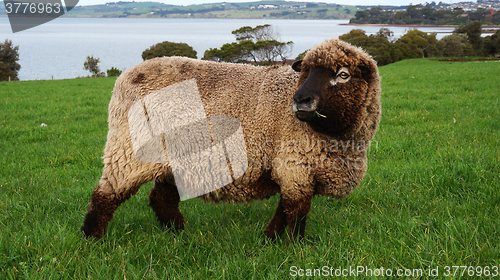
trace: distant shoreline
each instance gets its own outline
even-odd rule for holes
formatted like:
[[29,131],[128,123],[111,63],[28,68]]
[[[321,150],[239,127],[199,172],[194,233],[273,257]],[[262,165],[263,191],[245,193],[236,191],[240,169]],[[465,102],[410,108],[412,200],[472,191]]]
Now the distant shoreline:
[[[417,27],[415,28],[424,27],[437,28],[446,27],[450,28],[451,27],[459,27],[459,25],[420,25],[406,24],[402,25],[388,24],[358,24],[344,23],[338,25],[353,26],[371,26],[392,27]],[[490,28],[500,28],[500,26],[496,25],[483,25],[483,33],[494,33],[497,31],[494,29],[487,29]],[[449,33],[447,32],[441,32],[442,33]],[[436,33],[440,33],[440,32],[436,32]]]
[[[139,18],[146,19],[144,18],[155,19],[175,18],[180,19],[180,18],[191,19],[281,19],[283,18],[260,17],[244,18],[246,17],[238,18],[214,17],[185,17],[181,16],[177,17],[151,17],[137,16],[133,15],[125,17],[107,17],[99,16],[99,17],[88,15],[76,15],[78,16],[64,14],[61,18],[104,18],[108,19]],[[430,28],[455,28],[460,26],[458,25],[427,25],[405,24],[360,24],[342,23],[338,25],[349,26],[369,26],[392,27],[410,27],[419,28],[423,27]],[[497,29],[500,28],[500,25],[482,25],[483,30],[482,33],[496,33]],[[309,18],[303,19],[288,19],[291,20],[349,20],[347,19],[331,19]],[[0,18],[7,17],[7,15],[0,15]],[[450,33],[448,32],[440,32],[438,31],[434,33]]]

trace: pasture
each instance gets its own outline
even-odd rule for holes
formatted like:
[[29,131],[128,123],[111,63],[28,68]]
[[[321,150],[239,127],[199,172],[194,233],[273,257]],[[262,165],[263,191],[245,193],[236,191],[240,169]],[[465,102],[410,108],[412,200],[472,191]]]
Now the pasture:
[[[394,273],[414,273],[409,278],[429,275],[429,270],[438,268],[439,278],[446,276],[446,266],[473,266],[475,275],[485,274],[488,266],[490,276],[500,272],[500,62],[451,63],[428,59],[403,60],[380,68],[382,79],[382,120],[368,157],[368,172],[360,186],[344,200],[314,197],[306,229],[306,239],[301,243],[291,243],[287,236],[273,243],[264,238],[263,229],[275,211],[277,198],[240,204],[207,204],[195,198],[180,203],[187,222],[187,230],[180,232],[170,232],[161,228],[146,200],[152,183],[144,185],[137,194],[119,207],[108,227],[107,235],[102,240],[86,239],[80,231],[93,188],[97,185],[103,165],[101,159],[107,133],[107,108],[115,78],[103,78],[44,81],[0,82],[0,279],[209,279],[286,279],[301,273],[331,273],[357,267]],[[462,273],[461,269],[455,272],[455,277]]]

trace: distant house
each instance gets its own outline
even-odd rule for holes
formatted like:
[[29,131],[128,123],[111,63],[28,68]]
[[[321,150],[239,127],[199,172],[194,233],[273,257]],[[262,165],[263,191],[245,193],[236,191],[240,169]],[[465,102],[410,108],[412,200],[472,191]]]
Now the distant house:
[[274,5],[260,5],[256,8],[261,9],[277,9],[278,7]]

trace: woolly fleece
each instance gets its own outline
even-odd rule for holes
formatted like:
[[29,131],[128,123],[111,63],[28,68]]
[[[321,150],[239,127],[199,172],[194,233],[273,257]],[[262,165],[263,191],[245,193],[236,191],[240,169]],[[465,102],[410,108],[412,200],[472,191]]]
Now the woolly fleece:
[[[338,198],[346,197],[359,185],[366,171],[367,165],[366,152],[380,120],[380,89],[378,72],[375,61],[360,49],[332,38],[311,49],[302,62],[302,72],[298,73],[288,66],[258,67],[247,65],[211,62],[179,57],[165,57],[148,60],[126,71],[117,79],[109,107],[109,130],[103,159],[104,165],[102,177],[92,197],[103,197],[118,205],[134,194],[143,183],[153,180],[171,186],[175,184],[169,163],[159,164],[145,163],[137,160],[132,147],[128,121],[128,111],[132,104],[149,94],[168,86],[195,78],[207,116],[232,116],[240,121],[245,138],[249,166],[244,175],[222,188],[201,197],[204,201],[225,202],[237,202],[267,198],[277,193],[282,196],[274,217],[266,229],[266,234],[271,238],[282,233],[285,226],[289,226],[292,234],[298,234],[292,228],[295,223],[303,226],[298,233],[302,236],[312,197],[317,194]],[[334,72],[341,67],[348,67],[352,75],[350,83],[338,89],[325,88],[334,98],[327,118],[312,124],[299,121],[292,112],[293,95],[307,78],[308,70],[316,66]],[[95,226],[89,218],[82,229],[86,234],[100,237],[107,226],[107,222]],[[108,213],[99,214],[98,202],[92,200],[88,216],[111,220],[115,207]],[[370,70],[370,77],[363,77],[359,65]]]

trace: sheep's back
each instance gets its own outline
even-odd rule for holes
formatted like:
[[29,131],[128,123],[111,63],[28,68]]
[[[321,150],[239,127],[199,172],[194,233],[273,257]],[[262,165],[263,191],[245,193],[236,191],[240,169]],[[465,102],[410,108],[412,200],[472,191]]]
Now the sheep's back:
[[[177,57],[168,58],[164,57],[146,61],[126,71],[117,79],[109,107],[109,128],[107,148],[108,153],[113,152],[116,145],[130,147],[130,133],[128,125],[128,110],[133,104],[146,96],[164,88],[194,78],[207,116],[230,116],[238,119],[242,127],[249,155],[249,170],[235,182],[218,191],[216,196],[212,196],[209,200],[246,200],[254,198],[264,198],[278,190],[262,190],[255,185],[266,186],[268,180],[258,181],[264,173],[263,151],[254,147],[264,147],[264,142],[273,137],[280,137],[280,130],[287,125],[283,124],[292,121],[296,122],[290,109],[298,75],[289,67],[257,67],[249,65],[209,62]],[[168,162],[163,169],[158,166],[156,170],[169,170]],[[245,197],[235,197],[236,193],[246,193]],[[141,170],[149,170],[148,166]]]

